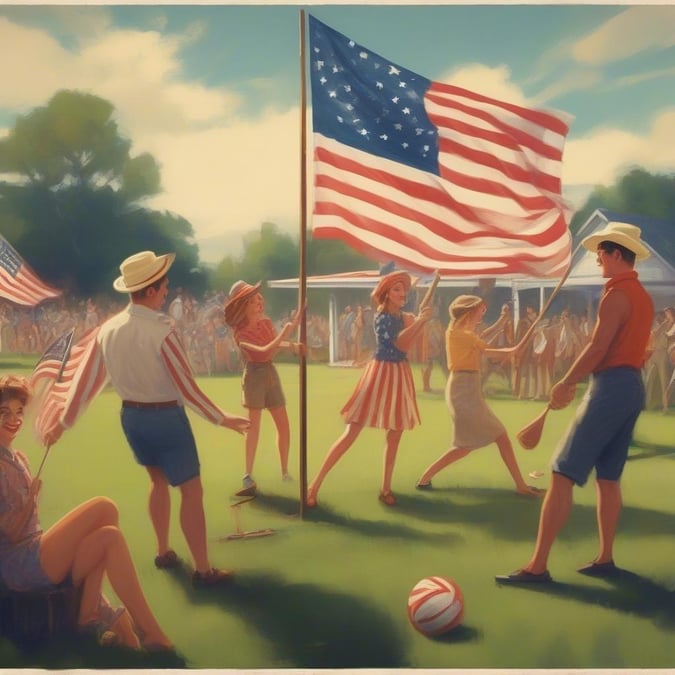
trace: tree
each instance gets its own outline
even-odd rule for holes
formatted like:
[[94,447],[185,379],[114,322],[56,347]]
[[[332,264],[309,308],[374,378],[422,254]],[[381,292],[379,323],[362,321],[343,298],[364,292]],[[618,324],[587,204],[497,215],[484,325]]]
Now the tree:
[[635,168],[620,178],[614,186],[597,186],[588,198],[583,207],[576,212],[570,225],[571,232],[576,233],[579,228],[597,208],[605,208],[612,211],[629,214],[646,216],[672,223],[675,222],[675,174],[652,174],[640,168]]
[[114,117],[115,109],[110,102],[91,94],[74,91],[59,91],[45,105],[19,117],[7,136],[0,141],[0,180],[0,215],[0,229],[45,281],[70,293],[82,296],[111,292],[111,280],[119,274],[119,264],[127,256],[140,250],[175,251],[178,259],[172,274],[172,281],[195,291],[204,291],[206,280],[199,268],[198,247],[192,243],[193,229],[189,222],[178,216],[153,211],[142,207],[143,200],[161,191],[160,171],[154,158],[149,154],[131,155],[132,141],[122,136]]

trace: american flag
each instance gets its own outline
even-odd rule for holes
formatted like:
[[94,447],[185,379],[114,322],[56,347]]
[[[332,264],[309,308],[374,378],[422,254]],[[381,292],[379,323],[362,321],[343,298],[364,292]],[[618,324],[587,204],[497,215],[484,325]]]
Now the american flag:
[[34,382],[38,372],[38,379],[48,377],[48,373],[54,375],[52,383],[42,398],[42,403],[35,421],[35,430],[38,438],[43,439],[45,434],[61,416],[75,376],[81,363],[86,360],[87,353],[95,346],[99,328],[97,327],[88,332],[64,354],[62,365],[56,368],[55,359],[51,360],[51,366],[41,369],[43,375],[39,375],[40,361],[34,371],[32,378]]
[[310,16],[309,21],[311,86],[314,141],[314,186],[313,237],[338,238],[377,261],[395,261],[408,269],[439,270],[443,276],[530,275],[540,277],[559,277],[568,266],[570,258],[569,208],[561,197],[562,154],[570,117],[562,114],[529,109],[425,78],[374,53]]
[[4,237],[0,236],[0,297],[21,305],[34,306],[45,300],[58,297],[62,292],[44,284],[28,266],[18,253]]
[[38,361],[31,376],[31,384],[35,388],[41,380],[56,380],[60,379],[62,373],[70,353],[73,338],[75,329],[73,328],[52,342],[45,350]]

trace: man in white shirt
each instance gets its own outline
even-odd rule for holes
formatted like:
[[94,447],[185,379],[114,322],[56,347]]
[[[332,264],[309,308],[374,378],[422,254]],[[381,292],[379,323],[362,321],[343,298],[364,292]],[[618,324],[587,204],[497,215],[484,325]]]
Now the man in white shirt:
[[130,294],[130,304],[121,312],[104,323],[78,367],[64,409],[59,418],[44,435],[43,441],[50,446],[59,439],[64,430],[72,426],[88,404],[109,380],[122,400],[121,425],[138,463],[145,467],[151,479],[149,510],[157,541],[156,567],[161,568],[176,567],[181,561],[169,546],[170,500],[169,485],[179,487],[181,494],[180,523],[195,566],[193,586],[212,586],[230,579],[231,572],[211,567],[208,556],[199,460],[193,434],[184,408],[185,404],[212,423],[243,433],[248,429],[249,419],[225,413],[204,394],[195,381],[185,351],[167,316],[159,312],[166,299],[168,288],[168,271],[175,258],[174,254],[156,256],[153,252],[145,251],[129,257],[120,266],[121,275],[112,286],[119,292]]

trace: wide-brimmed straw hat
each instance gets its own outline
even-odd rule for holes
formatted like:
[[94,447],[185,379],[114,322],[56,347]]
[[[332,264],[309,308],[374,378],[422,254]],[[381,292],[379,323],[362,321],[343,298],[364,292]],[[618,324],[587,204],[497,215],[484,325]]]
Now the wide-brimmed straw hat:
[[480,296],[464,294],[456,297],[451,303],[449,307],[449,314],[452,319],[457,320],[485,301]]
[[117,292],[131,293],[142,289],[150,285],[165,275],[173,263],[176,255],[172,253],[157,256],[153,251],[143,251],[126,258],[119,267],[121,274],[113,283],[113,287]]
[[233,328],[241,323],[245,315],[245,309],[247,300],[258,291],[261,285],[260,281],[253,285],[249,284],[243,280],[239,280],[231,286],[224,309],[225,320],[228,325]]
[[395,271],[383,276],[376,287],[371,293],[371,297],[376,306],[382,305],[385,301],[387,292],[398,282],[403,282],[406,292],[411,288],[411,277],[407,272],[399,271]]
[[643,260],[649,257],[651,253],[641,240],[641,229],[635,225],[619,222],[609,222],[605,228],[583,239],[582,244],[586,249],[595,253],[599,244],[603,241],[609,241],[621,245],[636,254],[636,260]]

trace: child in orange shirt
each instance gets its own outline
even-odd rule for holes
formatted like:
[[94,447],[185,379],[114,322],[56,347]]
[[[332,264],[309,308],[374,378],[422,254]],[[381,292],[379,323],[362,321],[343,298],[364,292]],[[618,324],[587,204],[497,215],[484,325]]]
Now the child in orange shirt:
[[277,443],[283,480],[291,480],[288,470],[288,460],[290,441],[290,431],[285,399],[277,371],[272,361],[279,349],[286,349],[297,355],[305,352],[302,343],[286,341],[297,327],[302,313],[297,311],[292,321],[286,323],[278,335],[271,320],[264,314],[265,306],[263,296],[259,293],[260,283],[252,285],[240,280],[231,287],[224,311],[226,323],[233,329],[234,339],[240,349],[245,365],[242,377],[242,404],[247,408],[250,422],[245,443],[245,471],[241,489],[236,496],[254,495],[257,486],[252,474],[259,436],[262,411],[268,408],[277,430]]
[[[544,491],[528,486],[525,482],[519,469],[509,437],[503,425],[488,406],[482,394],[480,372],[481,357],[508,356],[517,353],[522,343],[514,347],[500,348],[489,348],[486,342],[475,331],[488,308],[482,298],[472,295],[459,295],[449,306],[451,321],[446,333],[446,352],[450,373],[446,386],[446,402],[454,423],[454,436],[451,448],[427,468],[416,484],[417,488],[423,490],[432,488],[431,480],[440,470],[465,457],[474,450],[496,441],[502,459],[515,483],[517,493],[525,495],[541,495]],[[499,322],[487,330],[498,327]]]

